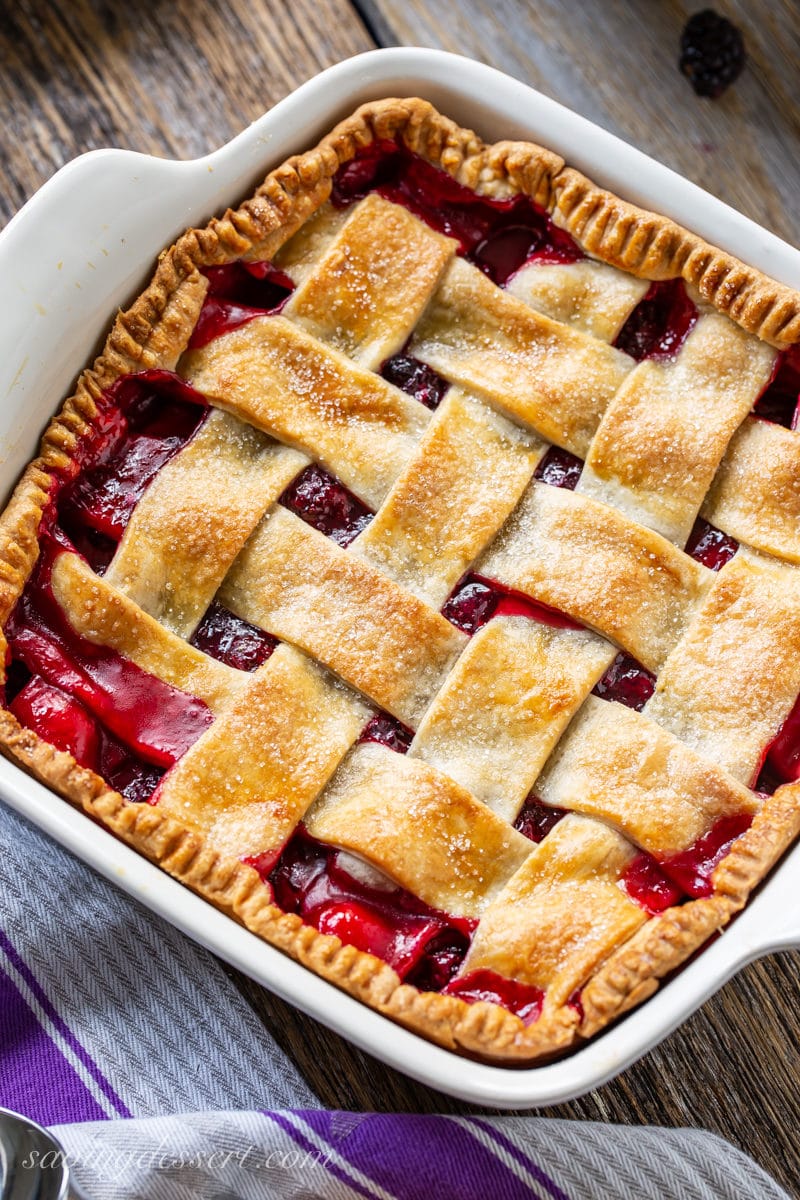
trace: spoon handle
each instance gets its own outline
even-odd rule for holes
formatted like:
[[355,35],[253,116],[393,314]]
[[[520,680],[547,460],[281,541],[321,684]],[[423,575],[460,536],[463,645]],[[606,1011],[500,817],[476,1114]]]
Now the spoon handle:
[[70,1193],[78,1200],[86,1200],[73,1187],[69,1188],[69,1172],[64,1153],[59,1143],[48,1131],[22,1115],[0,1107],[0,1200],[68,1200]]

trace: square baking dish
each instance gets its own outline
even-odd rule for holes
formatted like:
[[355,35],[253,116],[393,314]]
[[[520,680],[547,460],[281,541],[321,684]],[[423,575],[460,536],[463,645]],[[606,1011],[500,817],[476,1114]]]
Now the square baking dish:
[[[6,496],[35,450],[44,425],[102,339],[113,309],[131,299],[145,282],[156,253],[187,225],[198,225],[248,192],[270,169],[292,153],[309,147],[341,118],[367,100],[394,95],[418,95],[489,141],[511,137],[537,141],[626,199],[665,214],[788,285],[800,289],[800,253],[663,166],[533,90],[488,67],[437,50],[397,49],[371,52],[339,64],[310,81],[218,151],[192,162],[165,161],[114,149],[94,152],[69,163],[34,196],[0,236],[2,358],[0,362],[0,468]],[[430,1085],[475,1103],[511,1108],[549,1104],[572,1098],[606,1081],[656,1044],[746,962],[771,951],[800,944],[800,917],[793,916],[791,872],[800,866],[800,848],[789,853],[739,919],[719,938],[644,1005],[567,1058],[545,1066],[522,1069],[484,1065],[435,1046],[360,1004],[240,927],[5,760],[0,760],[0,794],[8,803],[125,890],[229,962],[385,1062]]]

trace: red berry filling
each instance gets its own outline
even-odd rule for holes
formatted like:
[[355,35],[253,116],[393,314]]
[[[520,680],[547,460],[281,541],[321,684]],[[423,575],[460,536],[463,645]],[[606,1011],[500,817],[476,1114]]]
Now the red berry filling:
[[770,795],[781,785],[800,780],[800,696],[792,710],[783,723],[777,735],[766,751],[761,769],[755,787],[756,791]]
[[633,859],[621,877],[621,882],[624,889],[633,900],[649,913],[656,914],[679,902],[684,898],[681,888],[665,875],[654,858],[643,851]]
[[71,520],[79,522],[115,541],[120,541],[135,505],[159,470],[183,444],[183,439],[169,438],[163,440],[141,436],[130,438],[108,463],[86,472],[77,482],[72,492],[67,510]]
[[554,226],[529,202],[526,211],[520,204],[518,213],[514,214],[521,222],[504,224],[486,237],[469,255],[472,261],[499,286],[503,287],[523,265],[533,261],[550,264],[575,262],[583,258],[582,252],[568,235]]
[[365,726],[359,738],[359,743],[367,743],[371,742],[381,744],[398,753],[405,754],[408,750],[414,735],[413,731],[386,712],[380,712],[371,717]]
[[76,551],[86,559],[92,569],[100,576],[104,574],[115,554],[119,543],[116,539],[100,533],[87,525],[83,525],[72,519],[71,515],[65,510],[60,513],[58,528],[62,529]]
[[571,237],[554,225],[547,214],[527,197],[519,196],[504,200],[495,200],[479,195],[460,184],[445,172],[432,166],[396,142],[374,142],[360,151],[352,161],[341,168],[335,177],[331,199],[336,206],[345,207],[376,189],[384,198],[402,205],[438,231],[457,239],[460,253],[468,257],[500,286],[531,257],[542,257],[550,261],[571,262],[582,258],[583,254]]
[[698,316],[697,309],[688,296],[682,280],[674,279],[653,283],[644,297],[630,315],[617,338],[615,346],[638,361],[646,359],[664,360],[674,357],[679,351]]
[[48,532],[42,537],[39,562],[5,629],[10,651],[34,675],[39,675],[54,687],[67,690],[114,735],[144,760],[162,768],[172,766],[212,722],[212,714],[203,702],[153,677],[114,651],[98,645],[75,633],[53,595],[50,581],[53,564],[66,547]]
[[71,753],[78,763],[94,771],[130,801],[139,802],[149,799],[163,776],[163,769],[145,761],[133,753],[107,730],[78,700],[34,675],[8,707],[22,724],[59,749]]
[[207,268],[203,272],[209,280],[208,292],[189,344],[190,348],[201,348],[221,335],[237,328],[256,317],[279,312],[294,288],[293,280],[267,262],[251,262],[236,261],[229,264]]
[[373,514],[365,505],[336,479],[321,467],[312,463],[301,472],[280,497],[280,503],[298,515],[306,522],[341,546],[346,547],[371,521]]
[[514,823],[514,828],[535,843],[540,843],[567,813],[566,810],[544,804],[534,796],[530,796],[526,800]]
[[211,604],[191,638],[191,644],[210,656],[228,665],[244,671],[253,671],[267,660],[279,642],[276,638],[239,617],[215,601]]
[[206,400],[170,371],[154,370],[119,379],[97,401],[98,414],[91,433],[79,446],[74,460],[56,472],[49,505],[42,520],[40,559],[6,627],[10,659],[6,689],[7,702],[20,721],[60,748],[70,750],[82,764],[90,767],[131,800],[149,798],[166,768],[173,764],[211,723],[212,717],[205,704],[139,669],[133,662],[76,634],[54,597],[50,582],[53,563],[63,550],[78,550],[100,573],[107,566],[136,503],[159,468],[189,439],[207,414]]
[[760,418],[795,430],[800,428],[800,346],[793,346],[777,355],[772,377],[754,406],[754,414]]
[[442,608],[442,613],[452,624],[471,636],[491,619],[497,606],[499,596],[490,584],[480,580],[475,576],[467,576],[456,588]]
[[578,629],[583,627],[558,610],[538,602],[495,581],[470,573],[463,578],[444,605],[441,612],[452,624],[470,635],[474,634],[493,617],[505,615],[520,615],[557,628]]
[[411,396],[430,409],[436,409],[449,388],[449,383],[435,372],[431,367],[412,356],[401,353],[386,360],[381,369],[381,375],[385,380]]
[[625,652],[620,652],[614,660],[593,690],[593,694],[605,700],[618,702],[640,712],[652,695],[655,687],[655,677],[631,656]]
[[77,549],[84,554],[94,569],[103,571],[113,555],[116,544],[122,536],[136,504],[161,467],[188,441],[205,418],[207,411],[204,399],[174,374],[163,371],[150,371],[122,378],[106,392],[101,403],[101,418],[98,431],[87,442],[83,450],[80,472],[75,480],[65,480],[57,490],[57,517]]
[[342,941],[385,960],[403,979],[421,978],[425,972],[432,979],[448,980],[465,956],[476,921],[455,917],[430,907],[357,858],[311,838],[300,825],[268,876],[276,902],[285,912],[296,913],[321,932],[337,935]]
[[713,893],[712,875],[714,870],[729,851],[733,842],[749,828],[753,819],[751,813],[741,813],[719,819],[711,829],[686,850],[659,862],[660,868],[684,893],[693,898],[706,897]]
[[718,571],[734,556],[739,547],[739,542],[710,524],[702,518],[698,516],[685,547],[686,553],[713,571]]
[[553,446],[546,453],[539,463],[534,474],[534,478],[551,486],[575,490],[584,465],[582,460],[569,452],[560,448]]
[[442,990],[444,994],[458,997],[468,1003],[474,1003],[482,1001],[498,1004],[520,1017],[525,1024],[529,1025],[536,1021],[541,1012],[545,994],[542,989],[503,977],[490,970],[479,969],[451,981]]

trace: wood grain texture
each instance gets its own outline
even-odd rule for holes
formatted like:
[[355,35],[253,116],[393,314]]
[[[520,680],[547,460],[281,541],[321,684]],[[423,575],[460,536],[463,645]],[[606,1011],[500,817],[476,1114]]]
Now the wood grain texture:
[[800,8],[795,0],[759,5],[747,0],[720,0],[712,6],[729,17],[743,30],[750,61],[738,81],[718,100],[699,99],[677,68],[680,34],[688,15],[705,6],[698,2],[626,0],[535,0],[469,0],[458,4],[434,3],[429,0],[364,0],[359,6],[382,44],[424,45],[459,52],[497,67],[546,93],[660,160],[794,244],[800,243],[800,105],[796,80],[800,58]]
[[[687,6],[631,0],[536,1],[359,0],[367,27],[347,0],[237,0],[221,5],[202,0],[20,0],[0,0],[0,157],[4,174],[0,218],[9,216],[62,162],[87,149],[111,145],[182,158],[205,153],[221,144],[298,84],[334,61],[372,46],[368,28],[383,42],[440,46],[480,58],[540,88],[640,146],[793,241],[800,237],[800,121],[794,76],[800,51],[800,15],[794,3],[754,6],[738,0],[717,4],[744,25],[751,55],[749,71],[720,102],[699,101],[676,69],[677,41]],[[794,1194],[800,1175],[800,1155],[794,1131],[800,1126],[800,1014],[800,955],[787,953],[749,967],[650,1055],[603,1088],[546,1114],[576,1119],[706,1127],[744,1148]],[[472,1109],[389,1070],[241,975],[230,974],[281,1045],[293,1056],[323,1104],[340,1108],[434,1112]]]
[[5,180],[0,199],[1,224],[61,165],[85,150],[112,146],[181,159],[199,156],[217,148],[295,88],[330,64],[375,46],[347,0],[212,3],[207,0],[52,0],[0,0],[0,143]]

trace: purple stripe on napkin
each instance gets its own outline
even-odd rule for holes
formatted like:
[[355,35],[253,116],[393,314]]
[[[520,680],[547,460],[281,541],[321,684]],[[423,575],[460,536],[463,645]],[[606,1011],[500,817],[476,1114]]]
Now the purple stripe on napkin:
[[[263,1115],[269,1118],[277,1125],[303,1150],[311,1154],[318,1154],[319,1150],[294,1124],[279,1112],[265,1110]],[[376,1193],[364,1187],[353,1178],[351,1174],[343,1170],[335,1163],[328,1160],[324,1162],[324,1166],[327,1171],[341,1182],[345,1183],[348,1187],[371,1200],[375,1200]]]
[[539,1166],[535,1161],[526,1155],[508,1138],[502,1134],[498,1128],[487,1121],[476,1118],[469,1118],[470,1122],[479,1128],[511,1157],[527,1170],[554,1200],[571,1200],[568,1196]]
[[40,1123],[49,1124],[74,1121],[102,1119],[106,1116],[73,1068],[44,1030],[15,984],[0,966],[0,1106],[11,1108]]
[[[23,979],[55,1029],[110,1103],[117,1115],[128,1118],[132,1115],[111,1086],[97,1065],[68,1027],[31,971],[5,933],[0,928],[0,951]],[[70,1116],[61,1106],[67,1099],[58,1095],[55,1087],[47,1087],[48,1097],[40,1097],[40,1105],[51,1105],[45,1120],[49,1124],[72,1120],[90,1119],[77,1115]],[[25,1003],[31,1019],[40,1030],[41,1035],[74,1075],[74,1070],[63,1056],[45,1030],[41,1029],[34,1014]],[[40,1069],[34,1057],[29,1068],[34,1077]],[[99,1117],[108,1117],[108,1111],[98,1109]]]
[[350,1127],[339,1128],[330,1111],[310,1110],[297,1114],[341,1156],[385,1190],[406,1200],[430,1200],[434,1196],[446,1195],[449,1200],[485,1200],[489,1184],[493,1200],[529,1200],[535,1195],[529,1186],[489,1150],[484,1147],[461,1126],[441,1116],[373,1114]]

